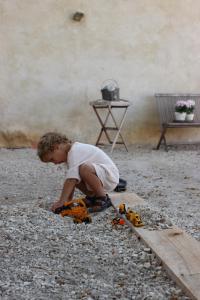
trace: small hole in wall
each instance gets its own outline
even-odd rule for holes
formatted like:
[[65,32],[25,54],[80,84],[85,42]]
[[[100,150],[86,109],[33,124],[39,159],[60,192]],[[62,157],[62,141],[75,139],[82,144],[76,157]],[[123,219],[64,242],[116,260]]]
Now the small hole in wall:
[[74,21],[80,22],[85,15],[83,15],[85,14],[81,12],[78,12],[74,13],[72,18],[73,18]]

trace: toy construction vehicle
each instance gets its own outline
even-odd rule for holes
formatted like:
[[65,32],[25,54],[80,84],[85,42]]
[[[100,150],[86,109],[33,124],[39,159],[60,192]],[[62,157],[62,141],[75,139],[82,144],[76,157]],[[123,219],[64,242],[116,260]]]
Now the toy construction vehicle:
[[125,224],[125,220],[122,218],[117,217],[112,220],[112,225],[115,225],[113,226],[118,225],[124,225]]
[[128,207],[128,211],[127,209],[125,216],[126,214],[126,218],[136,227],[139,227],[144,226],[138,213],[134,211],[129,208]]
[[76,223],[80,223],[84,222],[87,223],[91,223],[91,218],[87,210],[86,205],[82,198],[78,199],[75,199],[71,201],[67,202],[65,202],[63,206],[56,209],[55,212],[56,214],[60,214],[62,217],[67,216],[72,217],[75,224]]
[[124,203],[119,205],[119,212],[120,214],[124,214],[126,216],[127,220],[128,220],[136,227],[140,227],[145,225],[142,223],[140,215],[136,212],[129,208],[128,207],[127,211]]
[[126,212],[126,208],[124,203],[123,203],[119,205],[119,213],[121,214],[125,214]]

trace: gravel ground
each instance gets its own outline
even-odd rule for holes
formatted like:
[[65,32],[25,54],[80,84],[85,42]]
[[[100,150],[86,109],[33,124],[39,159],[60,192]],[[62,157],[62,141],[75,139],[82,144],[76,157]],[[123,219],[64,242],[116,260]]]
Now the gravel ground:
[[[0,149],[0,181],[1,186],[0,205],[0,228],[0,299],[81,299],[85,300],[144,299],[160,300],[164,299],[175,300],[180,299],[184,300],[189,299],[171,280],[164,271],[159,260],[152,254],[150,250],[137,239],[127,226],[112,227],[111,221],[116,215],[113,208],[109,208],[106,212],[92,215],[92,223],[75,225],[70,218],[63,218],[50,212],[49,207],[51,202],[58,198],[66,172],[65,167],[42,163],[37,159],[35,150],[29,149],[14,150]],[[130,147],[128,155],[123,149],[116,149],[112,156],[119,168],[121,177],[128,181],[128,191],[133,191],[144,198],[155,213],[170,226],[170,222],[184,229],[200,241],[199,221],[200,217],[199,203],[200,189],[198,171],[200,160],[200,153],[197,148],[173,148],[168,152],[152,150],[148,147],[136,147]],[[149,221],[148,226],[156,226],[153,222]],[[108,149],[104,150],[109,153]]]

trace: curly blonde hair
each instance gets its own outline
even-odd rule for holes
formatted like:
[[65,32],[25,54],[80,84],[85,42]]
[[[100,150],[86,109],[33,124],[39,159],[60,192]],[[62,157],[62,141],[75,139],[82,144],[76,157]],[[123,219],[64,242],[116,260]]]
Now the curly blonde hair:
[[63,143],[71,143],[71,141],[64,135],[59,133],[53,132],[48,132],[41,137],[37,146],[37,154],[42,161],[44,157],[44,156],[50,152],[52,152],[54,149],[55,145]]

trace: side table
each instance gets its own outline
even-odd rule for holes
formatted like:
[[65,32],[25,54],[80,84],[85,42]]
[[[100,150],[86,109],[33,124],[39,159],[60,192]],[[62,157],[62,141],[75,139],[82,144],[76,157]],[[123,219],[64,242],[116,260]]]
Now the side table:
[[[128,149],[121,133],[121,130],[124,123],[128,108],[130,106],[130,102],[126,100],[121,99],[113,101],[101,100],[92,101],[89,103],[92,107],[98,119],[101,126],[101,129],[96,142],[96,146],[100,145],[104,145],[105,144],[100,142],[103,132],[104,132],[107,139],[108,143],[112,145],[111,149],[111,153],[112,153],[116,144],[122,144],[124,145],[126,150],[128,151]],[[122,113],[120,121],[117,122],[113,113],[114,108],[115,109],[121,109]],[[109,130],[116,131],[116,133],[113,140],[112,141],[108,133]],[[106,113],[105,118],[104,122],[103,120],[103,116],[100,115],[100,110],[101,110],[104,109]],[[107,126],[107,121],[108,123],[109,116],[110,116],[113,123],[113,126]],[[121,138],[121,141],[119,141],[119,138]]]

